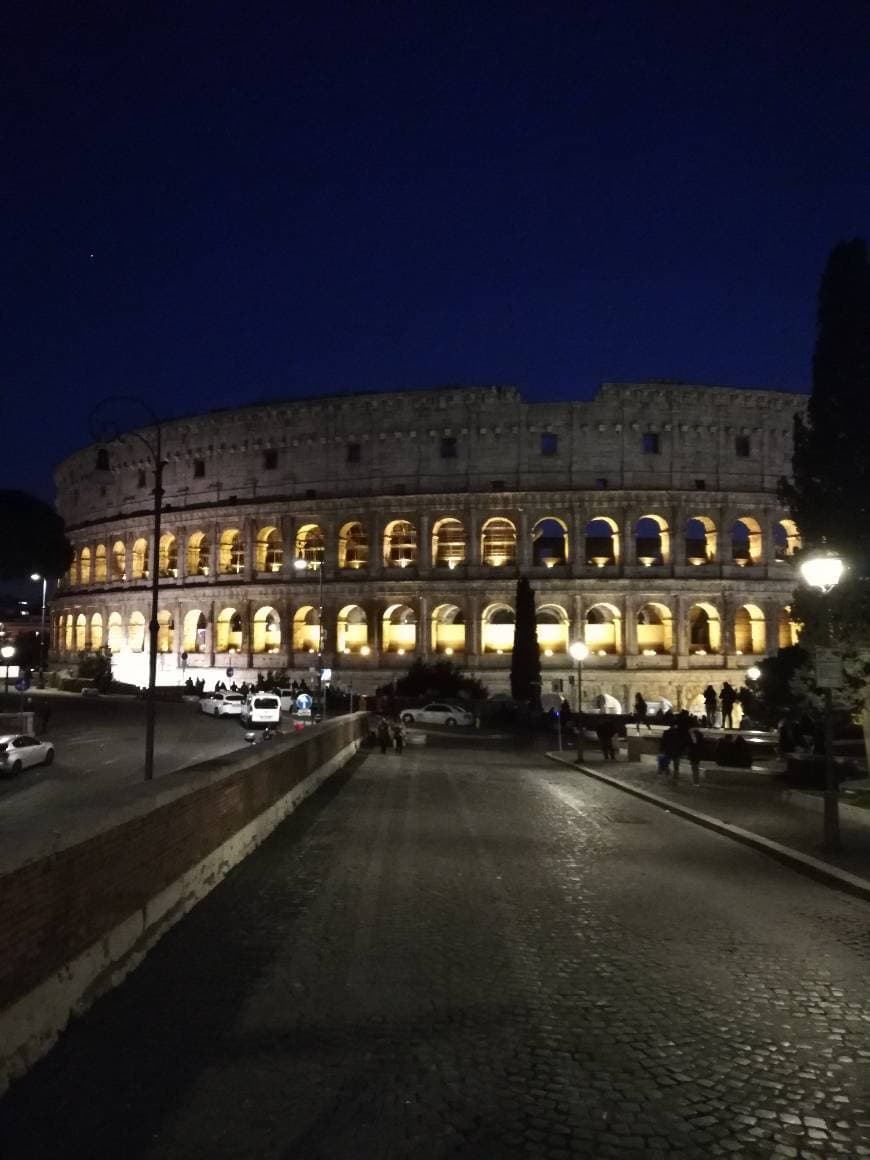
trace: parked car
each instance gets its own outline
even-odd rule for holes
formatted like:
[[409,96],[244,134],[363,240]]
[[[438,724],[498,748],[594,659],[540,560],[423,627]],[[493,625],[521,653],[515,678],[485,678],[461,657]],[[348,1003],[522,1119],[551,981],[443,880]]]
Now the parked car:
[[241,716],[245,699],[243,694],[219,691],[209,694],[200,701],[201,712],[218,717],[229,716]]
[[0,772],[9,773],[16,773],[25,768],[42,764],[50,765],[54,758],[54,746],[49,742],[27,734],[0,735]]
[[280,699],[275,693],[250,693],[245,699],[241,715],[242,720],[245,725],[276,725],[280,723],[281,705]]
[[401,719],[403,723],[440,724],[448,726],[467,725],[473,724],[473,717],[471,713],[464,709],[446,702],[433,702],[421,708],[409,709],[402,712]]

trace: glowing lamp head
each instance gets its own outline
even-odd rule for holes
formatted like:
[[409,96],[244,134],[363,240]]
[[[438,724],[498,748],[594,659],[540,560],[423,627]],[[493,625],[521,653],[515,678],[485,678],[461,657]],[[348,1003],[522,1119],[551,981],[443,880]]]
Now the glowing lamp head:
[[14,646],[8,645],[4,645],[0,650],[0,655],[7,661],[15,655],[16,650]]
[[746,676],[748,680],[757,681],[761,676],[761,669],[757,666],[754,665],[746,670]]
[[808,586],[824,593],[831,591],[839,582],[845,569],[844,561],[835,553],[827,552],[823,554],[811,556],[801,563],[800,570],[803,580]]
[[573,643],[569,647],[569,654],[575,662],[581,663],[589,656],[589,649],[585,642],[578,641]]
[[370,655],[370,650],[369,646],[365,645],[360,649],[361,655],[366,656]]
[[300,571],[307,569],[308,563],[305,559],[300,557],[295,559],[293,564],[294,568]]

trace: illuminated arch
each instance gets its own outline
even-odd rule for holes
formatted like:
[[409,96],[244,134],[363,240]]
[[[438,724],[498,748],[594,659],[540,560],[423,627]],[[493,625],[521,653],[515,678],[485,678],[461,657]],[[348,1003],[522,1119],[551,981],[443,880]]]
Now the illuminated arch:
[[384,530],[384,565],[388,567],[396,567],[403,568],[417,564],[418,547],[417,528],[407,520],[395,520],[387,524]]
[[431,646],[434,652],[444,654],[448,657],[455,654],[464,653],[466,642],[464,615],[456,604],[445,603],[436,607],[431,614]]
[[561,605],[549,603],[540,606],[536,609],[535,616],[538,644],[542,655],[549,656],[556,654],[562,654],[567,652],[569,632],[569,619],[566,611]]
[[598,655],[619,655],[622,651],[622,616],[617,606],[606,602],[599,602],[586,610],[583,629],[583,639],[591,653]]
[[304,560],[310,565],[323,564],[325,557],[325,538],[322,528],[316,524],[306,524],[299,527],[297,531],[295,543],[295,558]]
[[282,639],[280,617],[277,611],[270,606],[265,606],[258,609],[254,615],[252,629],[252,652],[257,653],[279,653]]
[[283,565],[283,544],[280,532],[275,526],[268,526],[260,529],[257,536],[256,545],[256,571],[268,573],[280,573]]
[[111,580],[126,580],[126,548],[123,541],[118,540],[114,544],[112,550],[112,569]]
[[408,605],[397,603],[387,607],[382,616],[382,634],[383,648],[385,652],[407,653],[412,652],[416,649],[417,641],[417,617],[415,611]]
[[198,609],[192,609],[185,614],[183,624],[183,650],[189,654],[205,653],[207,649],[207,621],[202,611]]
[[802,546],[801,538],[795,520],[784,518],[774,523],[773,530],[774,557],[776,561],[784,561],[790,559]]
[[215,651],[219,653],[237,652],[242,649],[243,641],[243,620],[239,611],[234,608],[225,608],[220,612],[215,625],[216,634]]
[[80,584],[85,585],[91,583],[91,552],[89,547],[83,547],[81,550],[79,564],[79,570]]
[[146,623],[144,615],[140,611],[135,611],[130,614],[128,621],[127,634],[127,645],[131,652],[143,652],[145,647],[145,633]]
[[87,619],[85,615],[81,613],[75,618],[75,650],[79,652],[84,651],[87,646]]
[[65,652],[72,652],[74,645],[74,619],[72,614],[68,614],[65,619],[64,638]]
[[109,649],[112,654],[117,654],[121,652],[125,644],[125,638],[122,618],[119,612],[114,612],[109,615],[108,622],[107,644]]
[[223,574],[232,574],[239,575],[243,573],[245,568],[245,550],[241,533],[238,529],[230,528],[222,532],[218,547],[218,573]]
[[78,555],[74,550],[72,558],[67,574],[67,582],[71,587],[75,587],[78,582]]
[[103,623],[101,613],[94,613],[91,618],[90,632],[91,646],[92,650],[97,651],[101,649],[103,645]]
[[717,654],[721,651],[721,621],[719,613],[715,606],[707,602],[697,602],[688,611],[688,630],[689,652],[696,655]]
[[164,577],[178,577],[178,543],[175,535],[168,532],[161,535],[159,543],[159,576]]
[[564,521],[557,517],[547,516],[537,521],[532,529],[532,565],[550,568],[568,563],[569,553],[568,529]]
[[135,540],[132,547],[131,560],[131,578],[134,580],[147,578],[149,574],[148,565],[148,542],[143,536]]
[[209,558],[210,546],[206,534],[202,531],[195,531],[188,537],[187,546],[187,573],[191,576],[207,576],[209,572]]
[[509,519],[502,517],[492,517],[485,522],[481,530],[481,558],[484,564],[494,567],[513,566],[516,562],[517,535],[515,526]]
[[506,603],[496,602],[488,606],[482,613],[482,624],[481,641],[483,653],[507,654],[512,652],[514,645],[515,621],[515,613],[513,608]]
[[734,641],[735,653],[745,655],[763,655],[766,647],[766,630],[764,613],[759,607],[753,604],[745,604],[736,611],[734,625]]
[[655,566],[670,563],[670,535],[667,522],[662,516],[655,514],[645,514],[639,518],[635,526],[635,538],[637,561],[644,566]]
[[293,649],[297,652],[317,653],[320,642],[320,632],[318,608],[310,606],[303,606],[296,610],[293,620]]
[[760,524],[754,517],[744,516],[735,521],[731,533],[732,562],[741,567],[760,563],[762,551],[762,536]]
[[435,567],[452,569],[464,563],[466,559],[466,534],[464,524],[459,520],[452,517],[445,517],[435,523],[432,532],[432,560]]
[[687,520],[685,533],[686,564],[701,566],[714,563],[716,559],[717,545],[717,533],[715,524],[710,517],[701,515],[692,517]]
[[105,582],[107,579],[107,563],[106,548],[104,544],[100,544],[96,546],[94,560],[94,579],[96,583]]
[[366,530],[359,521],[352,521],[343,525],[339,533],[338,551],[340,568],[358,570],[368,568],[368,538]]
[[649,602],[637,611],[637,637],[638,651],[640,655],[671,654],[673,646],[673,627],[671,611],[663,603]]
[[605,516],[596,516],[587,523],[585,531],[585,563],[601,567],[618,563],[620,556],[620,537],[617,523],[613,518]]
[[171,613],[167,610],[162,610],[158,612],[157,653],[167,653],[174,652],[175,648],[175,627],[174,620]]
[[336,643],[339,652],[351,654],[358,653],[364,648],[368,648],[368,626],[366,613],[359,605],[350,604],[343,607],[338,613]]
[[799,643],[801,629],[799,624],[790,619],[792,610],[789,605],[780,610],[778,617],[778,648],[784,648],[791,647]]

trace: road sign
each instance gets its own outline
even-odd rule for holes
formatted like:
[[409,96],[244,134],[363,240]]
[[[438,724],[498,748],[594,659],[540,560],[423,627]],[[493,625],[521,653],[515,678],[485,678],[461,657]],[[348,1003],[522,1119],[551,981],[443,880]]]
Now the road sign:
[[297,696],[295,704],[296,710],[301,713],[306,713],[310,712],[313,701],[311,695],[306,693],[302,693]]
[[23,674],[18,677],[15,686],[16,690],[21,693],[26,692],[30,687],[30,679],[27,675]]
[[231,678],[234,674],[234,668],[229,666],[226,670],[226,675]]
[[827,689],[838,689],[843,687],[844,683],[842,659],[830,649],[815,649],[815,679],[818,686]]

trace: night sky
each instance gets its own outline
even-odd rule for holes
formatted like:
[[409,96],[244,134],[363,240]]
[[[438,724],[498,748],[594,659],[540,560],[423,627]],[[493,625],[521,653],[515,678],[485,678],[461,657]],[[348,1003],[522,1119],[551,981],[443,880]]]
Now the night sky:
[[818,282],[828,251],[838,239],[868,234],[869,8],[863,3],[474,3],[81,3],[46,5],[14,0],[1,15],[3,157],[2,402],[5,433],[1,484],[52,496],[55,461],[89,440],[89,412],[107,394],[138,393],[165,417],[271,398],[468,383],[512,383],[533,399],[589,398],[601,380],[660,378],[786,389],[808,388]]

